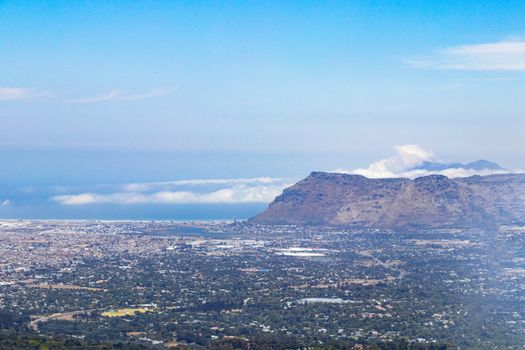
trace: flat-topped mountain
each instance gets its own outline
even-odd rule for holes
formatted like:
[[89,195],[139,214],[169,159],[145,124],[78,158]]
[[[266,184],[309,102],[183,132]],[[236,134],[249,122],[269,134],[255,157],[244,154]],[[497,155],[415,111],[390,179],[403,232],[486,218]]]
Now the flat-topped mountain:
[[383,228],[391,229],[413,227],[476,227],[495,224],[506,224],[525,221],[525,174],[507,174],[458,178],[450,178],[440,175],[431,175],[414,179],[400,178],[370,179],[362,176],[333,173],[314,172],[309,176],[286,190],[273,201],[265,211],[250,219],[251,223],[272,224],[329,225],[350,227]]

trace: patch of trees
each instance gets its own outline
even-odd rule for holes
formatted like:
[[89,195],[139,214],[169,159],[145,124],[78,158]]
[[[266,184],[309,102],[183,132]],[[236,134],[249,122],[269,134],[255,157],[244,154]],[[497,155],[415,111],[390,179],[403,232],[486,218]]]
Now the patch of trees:
[[148,348],[144,346],[136,344],[120,343],[89,343],[78,339],[66,338],[58,338],[40,337],[28,334],[17,334],[12,331],[2,330],[0,333],[0,349],[19,350],[143,350]]
[[[238,338],[225,338],[211,342],[206,349],[213,350],[281,350],[298,349],[321,350],[345,350],[356,349],[356,343],[352,341],[334,340],[329,341],[322,345],[310,344],[304,344],[294,336],[274,335],[262,335],[249,340]],[[446,344],[441,344],[409,343],[406,339],[402,339],[392,342],[386,342],[362,345],[364,350],[452,350],[456,349]]]
[[0,329],[10,329],[17,328],[24,325],[27,322],[29,322],[29,318],[27,316],[3,310],[0,310]]

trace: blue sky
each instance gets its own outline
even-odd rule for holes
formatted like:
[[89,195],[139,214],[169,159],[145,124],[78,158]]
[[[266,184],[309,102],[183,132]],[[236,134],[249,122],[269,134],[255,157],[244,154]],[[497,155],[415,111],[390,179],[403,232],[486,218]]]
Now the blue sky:
[[196,202],[115,203],[104,196],[102,200],[71,207],[55,200],[58,195],[98,194],[99,185],[162,182],[189,179],[279,178],[280,187],[303,177],[312,170],[359,169],[394,153],[394,145],[418,144],[442,161],[494,160],[511,169],[525,168],[523,158],[525,122],[525,3],[509,1],[268,1],[260,2],[152,1],[0,1],[0,202],[0,217],[69,217],[144,218],[163,211],[162,218],[202,217],[245,216],[265,205],[264,201],[245,202],[231,198],[261,183],[226,183],[205,188],[169,187],[168,192],[212,193],[233,188],[237,191],[224,203]]

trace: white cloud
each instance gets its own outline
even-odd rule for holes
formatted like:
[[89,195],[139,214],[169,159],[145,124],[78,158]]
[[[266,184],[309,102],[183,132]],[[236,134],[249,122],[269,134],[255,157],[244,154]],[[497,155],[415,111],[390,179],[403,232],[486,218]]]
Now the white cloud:
[[3,87],[0,87],[0,101],[8,101],[23,100],[32,98],[39,97],[46,95],[46,93],[35,89],[29,88],[4,87]]
[[421,164],[425,161],[431,160],[433,156],[431,152],[424,149],[418,145],[410,144],[397,146],[395,148],[397,153],[390,157],[372,163],[368,168],[351,170],[337,169],[334,172],[357,174],[372,178],[397,177],[409,170]]
[[31,88],[5,87],[0,87],[0,101],[10,101],[23,100],[46,97],[60,98],[61,101],[74,104],[85,104],[116,101],[127,101],[144,99],[167,95],[173,91],[172,89],[158,88],[152,89],[148,91],[140,93],[127,93],[117,90],[113,90],[107,93],[95,96],[65,99],[59,94],[53,93]]
[[427,160],[431,160],[433,156],[431,152],[424,149],[418,145],[410,144],[397,146],[395,147],[397,154],[388,158],[372,163],[368,169],[370,172],[388,172],[397,173],[416,166]]
[[442,163],[435,159],[433,153],[417,145],[410,144],[408,145],[395,146],[396,154],[384,159],[374,162],[367,168],[349,170],[345,169],[336,169],[332,171],[338,173],[355,174],[364,176],[370,178],[395,178],[399,177],[410,178],[414,178],[434,174],[438,174],[453,178],[456,177],[466,177],[474,175],[485,175],[511,173],[521,173],[524,171],[518,170],[511,171],[504,169],[493,170],[489,169],[478,170],[459,168],[449,168],[436,171],[432,171],[424,169],[416,169],[425,162],[431,162]]
[[256,187],[239,187],[225,188],[210,192],[206,192],[200,193],[188,191],[165,191],[149,193],[129,192],[122,192],[107,194],[87,193],[68,195],[62,195],[51,197],[52,200],[63,205],[104,204],[209,204],[232,203],[266,203],[270,202],[278,195],[282,192],[283,186],[260,186]]
[[105,191],[87,191],[78,193],[51,196],[52,201],[65,205],[106,204],[206,204],[233,203],[269,203],[287,187],[292,185],[279,178],[260,177],[258,178],[218,179],[196,179],[162,182],[126,184],[117,186],[101,186],[97,189]]
[[9,200],[5,200],[1,202],[0,206],[5,207],[9,206],[9,204],[10,206],[12,202]]
[[144,192],[163,189],[167,189],[185,186],[201,186],[224,185],[246,185],[250,184],[254,185],[261,184],[269,184],[278,183],[284,181],[280,178],[260,177],[258,178],[248,178],[226,179],[196,179],[180,180],[160,182],[136,183],[126,184],[122,186],[122,190],[125,191]]
[[105,94],[95,96],[78,98],[67,100],[68,103],[81,104],[85,104],[105,102],[118,101],[125,101],[145,99],[155,97],[167,95],[173,91],[170,89],[160,88],[156,88],[142,93],[131,94],[133,93],[125,93],[118,90],[113,90]]
[[436,54],[426,57],[418,57],[407,60],[406,63],[416,68],[460,70],[495,71],[520,71],[525,70],[525,41],[503,41],[498,42],[458,46],[452,47],[439,50]]

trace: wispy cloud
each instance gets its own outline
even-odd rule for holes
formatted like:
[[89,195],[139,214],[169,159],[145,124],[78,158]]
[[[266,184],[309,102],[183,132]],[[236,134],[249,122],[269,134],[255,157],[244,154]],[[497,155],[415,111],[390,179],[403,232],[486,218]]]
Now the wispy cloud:
[[457,46],[438,50],[435,54],[424,57],[417,57],[406,60],[406,63],[415,68],[428,69],[461,70],[490,71],[521,71],[525,70],[525,41],[502,41],[497,42]]
[[142,192],[158,190],[167,190],[179,187],[192,186],[204,186],[227,185],[254,185],[275,184],[284,181],[280,178],[261,177],[257,178],[247,178],[225,179],[196,179],[180,180],[160,182],[136,183],[126,184],[122,186],[122,190],[127,191]]
[[107,93],[99,95],[71,99],[67,100],[68,103],[79,104],[85,104],[106,102],[117,101],[125,101],[138,100],[162,96],[169,95],[172,91],[171,89],[160,88],[156,88],[145,92],[139,93],[128,93],[117,90],[113,90]]
[[437,86],[425,88],[418,88],[418,90],[427,91],[449,91],[458,90],[464,87],[464,84],[462,83],[453,83],[455,84],[451,84],[442,86]]
[[40,97],[47,95],[47,93],[36,89],[30,88],[8,87],[0,87],[0,101],[7,101],[24,100],[33,98]]
[[156,88],[140,93],[129,93],[118,90],[113,90],[103,94],[92,96],[73,98],[68,98],[62,94],[31,88],[9,87],[0,87],[0,101],[11,101],[28,100],[38,98],[51,98],[58,102],[62,102],[74,104],[86,104],[107,102],[116,101],[131,101],[163,96],[170,94],[174,90],[163,88]]
[[[237,203],[269,203],[287,187],[292,185],[281,179],[261,177],[262,178],[220,179],[203,179],[183,180],[167,182],[141,183],[127,184],[116,186],[117,191],[109,192],[86,192],[51,196],[51,200],[64,205],[109,204],[204,204]],[[173,190],[178,187],[178,190]]]

